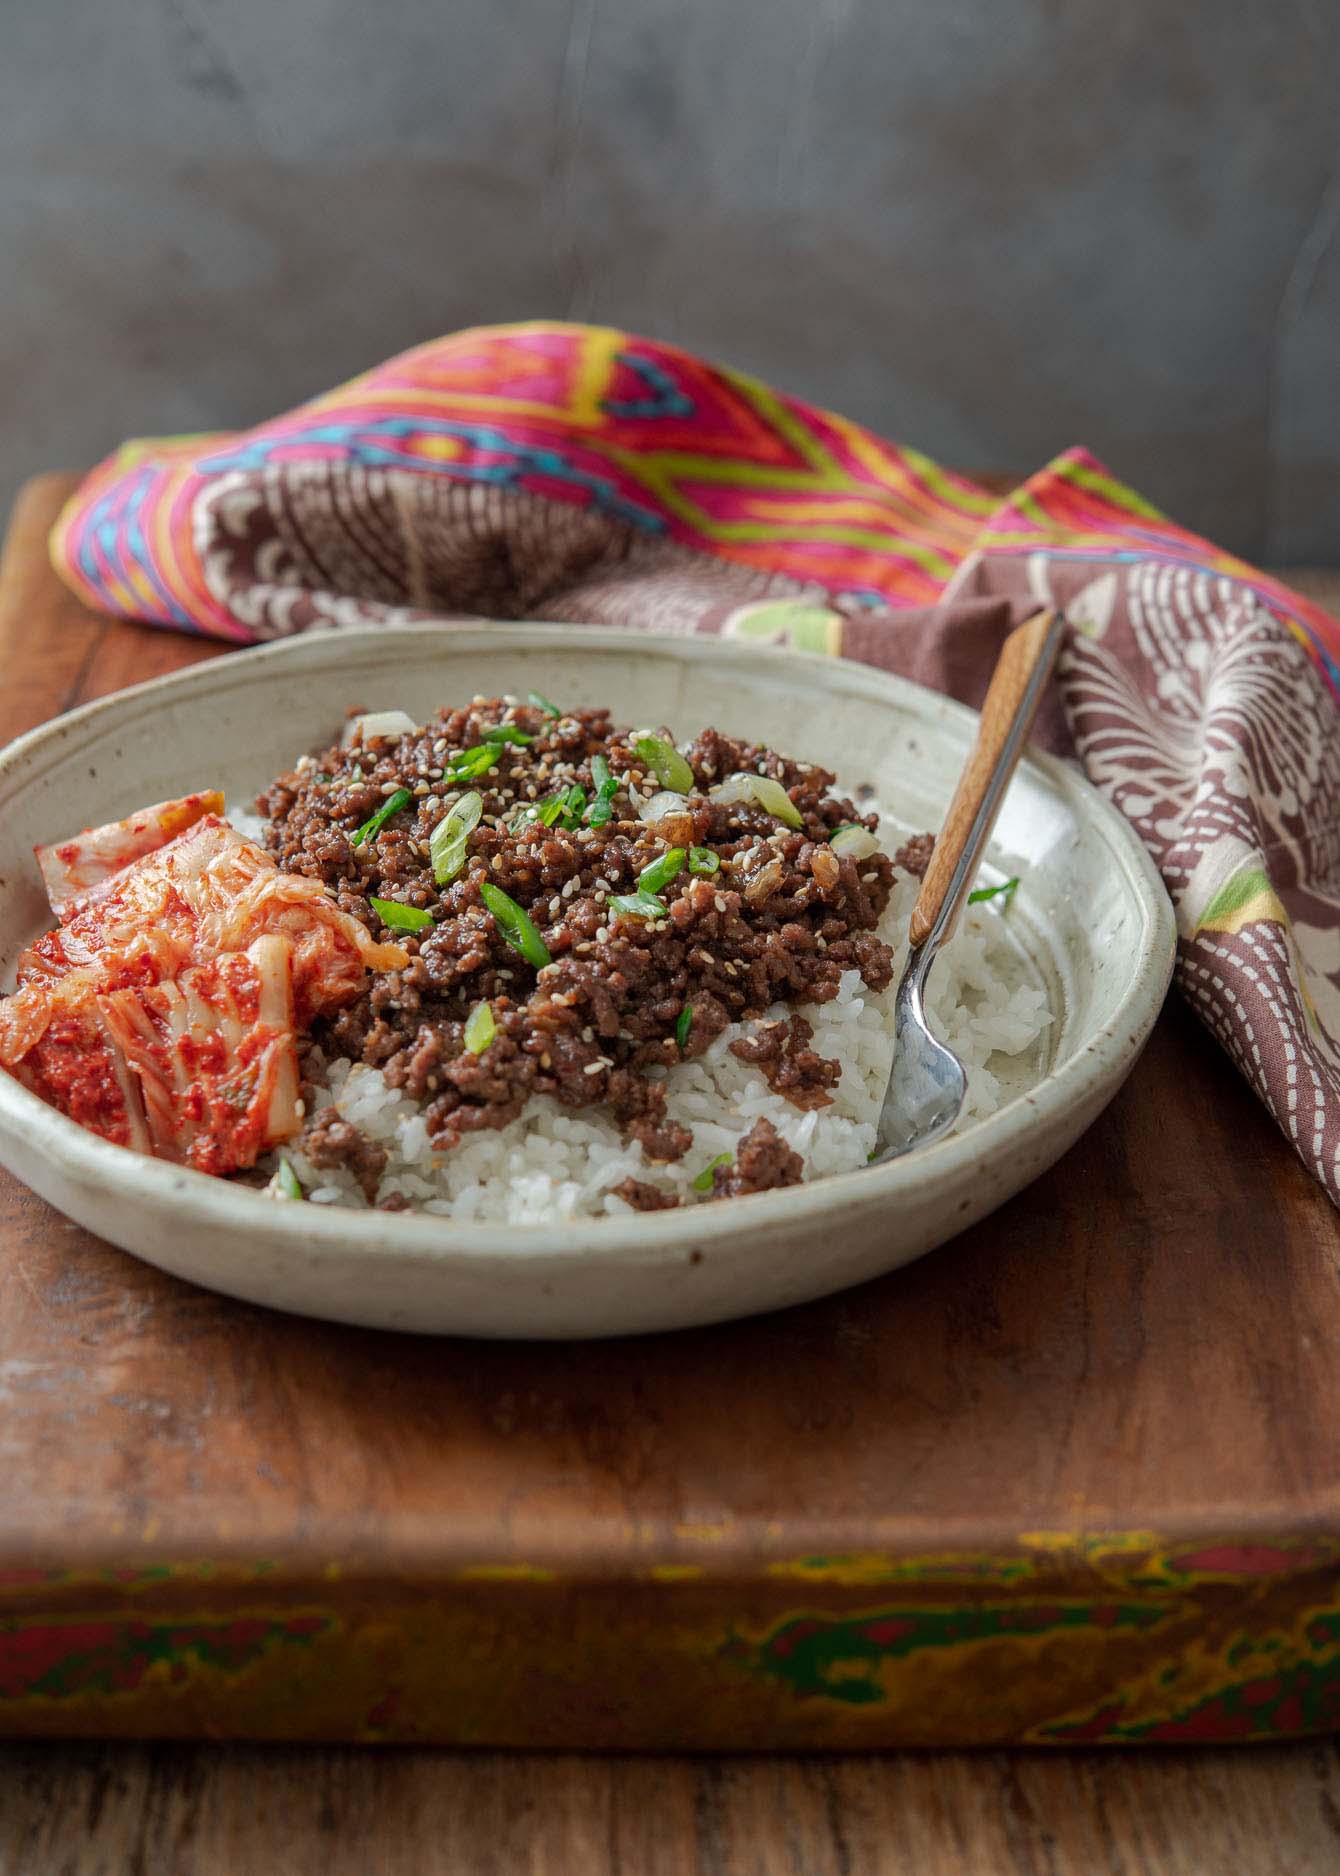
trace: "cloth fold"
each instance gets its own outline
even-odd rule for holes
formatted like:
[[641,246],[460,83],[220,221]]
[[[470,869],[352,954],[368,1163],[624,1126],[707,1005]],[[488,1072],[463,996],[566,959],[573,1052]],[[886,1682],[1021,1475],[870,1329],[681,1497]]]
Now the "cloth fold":
[[1056,692],[1038,734],[1075,757],[1133,823],[1158,864],[1179,913],[1179,985],[1336,1203],[1340,1190],[1340,625],[1298,594],[1170,522],[1081,449],[1068,450],[1002,500],[910,448],[671,347],[607,328],[534,323],[466,331],[418,348],[248,433],[130,442],[86,479],[52,534],[53,564],[83,598],[111,612],[245,644],[308,630],[464,613],[593,622],[680,633],[717,633],[862,660],[978,703],[1008,625],[1041,602],[1061,605],[1070,624]]

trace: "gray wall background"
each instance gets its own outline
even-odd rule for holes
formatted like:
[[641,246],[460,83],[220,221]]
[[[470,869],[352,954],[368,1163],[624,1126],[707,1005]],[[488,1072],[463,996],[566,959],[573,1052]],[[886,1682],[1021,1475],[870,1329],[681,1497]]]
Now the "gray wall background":
[[1072,441],[1085,441],[1153,500],[1239,552],[1270,560],[1340,561],[1340,10],[1337,0],[199,0],[0,0],[0,506],[28,473],[87,463],[126,436],[252,424],[403,347],[463,324],[546,315],[620,323],[715,355],[969,469],[1032,468]]

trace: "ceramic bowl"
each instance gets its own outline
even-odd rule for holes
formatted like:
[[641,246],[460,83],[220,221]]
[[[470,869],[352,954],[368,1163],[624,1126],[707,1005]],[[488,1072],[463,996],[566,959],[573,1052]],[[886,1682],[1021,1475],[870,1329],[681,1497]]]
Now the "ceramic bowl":
[[[917,1257],[990,1212],[1055,1161],[1101,1110],[1134,1064],[1166,993],[1175,949],[1172,911],[1154,867],[1125,821],[1069,764],[1030,756],[1014,778],[988,859],[1029,883],[1010,911],[1011,932],[1050,987],[1055,1018],[1045,1059],[994,1115],[900,1161],[794,1188],[682,1211],[528,1227],[460,1223],[436,1217],[278,1205],[248,1188],[134,1154],[85,1132],[0,1072],[0,1160],[48,1201],[105,1239],[178,1276],[260,1304],[368,1326],[484,1336],[581,1337],[670,1329],[791,1305],[867,1279]],[[219,659],[86,706],[25,736],[0,755],[0,962],[10,974],[20,947],[50,922],[31,847],[188,790],[218,785],[243,802],[302,750],[328,738],[348,707],[405,707],[422,718],[443,701],[536,688],[567,703],[608,703],[618,721],[662,720],[687,735],[708,722],[833,767],[850,787],[868,781],[909,826],[937,827],[976,727],[974,713],[917,686],[858,664],[743,643],[530,624],[420,627],[317,635]]]

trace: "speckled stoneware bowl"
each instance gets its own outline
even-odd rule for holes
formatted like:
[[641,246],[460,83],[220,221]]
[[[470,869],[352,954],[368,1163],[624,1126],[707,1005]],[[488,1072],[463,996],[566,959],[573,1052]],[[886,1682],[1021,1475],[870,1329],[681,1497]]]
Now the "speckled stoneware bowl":
[[[1069,765],[1030,758],[1011,785],[989,861],[1028,880],[1006,920],[1023,969],[1048,982],[1055,1016],[1044,1056],[1026,1066],[1013,1099],[989,1118],[900,1161],[791,1189],[680,1211],[527,1228],[273,1203],[252,1190],[125,1151],[86,1133],[0,1072],[0,1160],[40,1194],[89,1229],[169,1272],[229,1294],[287,1310],[378,1327],[487,1336],[605,1336],[712,1322],[815,1298],[904,1264],[981,1218],[1055,1161],[1102,1109],[1135,1062],[1167,990],[1175,947],[1171,908],[1153,866],[1125,822]],[[866,781],[909,826],[937,827],[975,728],[972,713],[921,688],[854,663],[703,638],[659,638],[532,624],[322,634],[224,658],[84,707],[19,740],[0,756],[0,962],[9,988],[17,952],[49,919],[31,847],[191,789],[220,785],[241,802],[304,749],[328,738],[350,704],[428,715],[442,701],[537,688],[568,703],[608,703],[619,721],[663,720],[684,736],[709,722],[836,768],[849,787]]]

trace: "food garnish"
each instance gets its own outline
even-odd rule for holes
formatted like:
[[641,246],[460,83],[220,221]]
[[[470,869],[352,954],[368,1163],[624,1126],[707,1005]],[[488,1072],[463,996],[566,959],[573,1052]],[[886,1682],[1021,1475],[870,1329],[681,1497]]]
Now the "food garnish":
[[875,835],[859,824],[844,824],[833,831],[829,841],[830,848],[840,856],[859,861],[867,858],[879,850],[879,843]]
[[446,885],[462,871],[465,863],[469,835],[478,824],[483,812],[482,798],[476,791],[468,791],[460,796],[443,819],[434,828],[429,840],[429,856],[435,882],[438,886]]
[[503,890],[487,881],[480,885],[481,897],[494,918],[500,933],[507,944],[538,969],[552,963],[552,958],[536,926],[522,907]]
[[724,803],[743,802],[751,799],[775,818],[795,829],[801,829],[804,824],[801,816],[784,788],[775,779],[747,772],[738,772],[710,790],[711,798]]
[[695,785],[695,779],[690,765],[668,740],[651,731],[643,730],[634,733],[631,742],[635,752],[667,790],[683,795],[691,791]]
[[376,835],[390,818],[411,802],[413,798],[410,790],[402,787],[396,790],[370,818],[353,835],[351,845],[357,848]]
[[1002,911],[1007,910],[1020,883],[1020,878],[1016,876],[996,885],[975,890],[969,894],[967,904],[979,903],[992,900],[1003,895]]
[[706,1193],[712,1189],[714,1172],[717,1167],[730,1163],[732,1156],[729,1152],[723,1152],[714,1157],[691,1182],[694,1190]]
[[610,896],[606,902],[608,909],[614,913],[651,920],[667,917],[668,909],[663,900],[653,893],[643,890],[631,894]]
[[473,1054],[480,1055],[489,1045],[496,1035],[496,1025],[491,1005],[488,1001],[482,1001],[474,1006],[464,1027],[463,1039],[465,1048]]
[[387,927],[410,932],[422,930],[433,923],[431,912],[396,901],[370,896],[369,903]]
[[640,891],[650,895],[657,894],[677,876],[685,863],[686,849],[673,846],[663,855],[641,870],[638,876],[638,886]]

